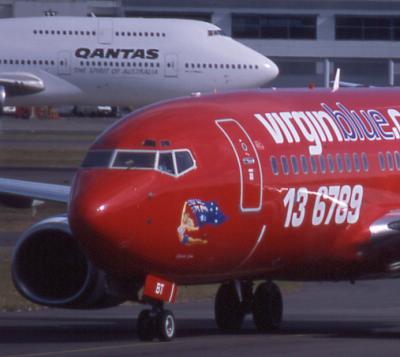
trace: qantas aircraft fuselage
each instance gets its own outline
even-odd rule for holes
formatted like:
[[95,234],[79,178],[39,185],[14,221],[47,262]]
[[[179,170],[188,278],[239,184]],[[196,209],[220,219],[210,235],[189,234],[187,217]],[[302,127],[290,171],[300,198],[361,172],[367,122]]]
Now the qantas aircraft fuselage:
[[[249,91],[176,100],[147,107],[128,116],[103,133],[92,146],[76,175],[70,192],[68,216],[51,219],[34,227],[23,236],[16,250],[13,266],[14,279],[19,290],[31,300],[52,306],[87,306],[73,286],[84,289],[89,271],[95,267],[124,291],[138,291],[144,284],[146,301],[173,300],[176,284],[223,283],[216,297],[216,317],[218,326],[225,329],[239,328],[245,312],[253,311],[255,325],[261,330],[276,329],[282,318],[282,300],[278,289],[271,279],[300,280],[352,280],[398,276],[400,253],[399,233],[400,229],[399,190],[400,158],[400,118],[399,89],[369,89],[311,90],[279,90]],[[144,312],[139,319],[138,331],[143,340],[155,336],[150,326],[163,317],[164,310],[154,303],[153,315]],[[62,290],[52,265],[62,265],[67,251],[82,269],[63,271],[65,281],[74,281]],[[42,249],[46,244],[59,246],[63,241],[68,249],[55,250],[55,260],[34,269],[36,259],[42,261],[48,251]],[[39,282],[53,279],[32,279],[39,276],[53,277],[56,291]],[[258,279],[268,280],[252,292],[252,282]],[[80,248],[68,244],[78,241]],[[42,240],[41,249],[35,243]]]
[[278,70],[275,64],[267,58],[227,36],[215,25],[198,21],[173,19],[45,17],[40,18],[6,19],[0,21],[0,29],[2,44],[2,53],[0,57],[0,93],[6,105],[43,105],[78,104],[139,106],[164,99],[186,95],[196,92],[209,92],[259,87],[276,77]]

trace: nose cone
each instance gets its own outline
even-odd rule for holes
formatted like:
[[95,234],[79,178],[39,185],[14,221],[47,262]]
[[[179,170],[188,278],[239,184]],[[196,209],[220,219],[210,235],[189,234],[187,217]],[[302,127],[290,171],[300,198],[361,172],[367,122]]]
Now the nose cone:
[[129,187],[119,180],[110,176],[108,172],[78,172],[74,182],[69,210],[69,220],[73,234],[81,244],[94,263],[99,267],[105,270],[120,273],[125,264],[130,245],[134,239],[135,231],[134,227],[135,223],[131,214],[131,210],[127,205],[129,201],[126,197],[130,196],[124,187]]
[[267,58],[265,58],[266,60],[263,64],[262,68],[265,73],[265,83],[267,83],[271,81],[277,77],[279,73],[279,69],[277,65],[271,60]]

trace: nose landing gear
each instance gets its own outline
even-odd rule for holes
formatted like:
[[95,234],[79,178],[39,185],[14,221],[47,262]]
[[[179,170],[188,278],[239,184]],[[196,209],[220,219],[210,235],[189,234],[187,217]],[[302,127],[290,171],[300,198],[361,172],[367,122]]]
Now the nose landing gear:
[[142,311],[139,315],[137,322],[137,330],[138,336],[141,341],[151,341],[155,338],[157,338],[161,341],[170,341],[174,338],[175,334],[176,325],[174,316],[172,312],[168,310],[164,310],[162,302],[153,302],[152,310],[146,309]]
[[241,328],[245,315],[249,313],[253,313],[253,319],[257,329],[261,332],[266,332],[278,329],[282,321],[283,307],[281,292],[278,286],[272,282],[261,283],[253,294],[252,282],[242,282],[236,284],[232,282],[220,286],[217,293],[215,301],[215,317],[217,325],[221,330],[228,331],[236,331]]

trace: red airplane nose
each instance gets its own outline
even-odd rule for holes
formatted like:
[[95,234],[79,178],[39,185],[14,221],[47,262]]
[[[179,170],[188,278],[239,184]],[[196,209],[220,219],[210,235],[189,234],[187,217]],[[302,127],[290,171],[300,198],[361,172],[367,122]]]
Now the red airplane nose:
[[132,197],[132,184],[128,185],[118,179],[118,175],[110,175],[110,172],[78,172],[74,183],[69,210],[69,220],[73,234],[80,242],[95,264],[101,268],[118,273],[124,265],[121,260],[128,259],[128,252],[132,252],[131,245],[134,241],[135,227],[135,220],[133,214],[136,202],[135,197]]

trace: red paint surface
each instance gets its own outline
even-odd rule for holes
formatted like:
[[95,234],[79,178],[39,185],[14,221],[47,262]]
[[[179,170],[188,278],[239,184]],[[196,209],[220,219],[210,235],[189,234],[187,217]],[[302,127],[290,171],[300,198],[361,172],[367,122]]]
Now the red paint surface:
[[[367,152],[369,159],[369,171],[319,174],[297,175],[273,175],[270,165],[270,156],[309,155],[309,142],[275,144],[269,132],[254,118],[254,113],[305,111],[319,111],[323,102],[335,109],[337,101],[354,110],[376,109],[386,114],[388,108],[400,109],[400,91],[385,89],[342,89],[334,93],[327,90],[255,91],[178,100],[159,104],[133,113],[105,132],[93,145],[91,149],[190,149],[198,167],[179,178],[151,170],[80,169],[76,175],[69,212],[70,223],[74,233],[98,265],[114,274],[134,278],[153,274],[175,282],[187,284],[213,282],[239,278],[323,279],[340,279],[365,273],[358,251],[370,238],[368,227],[375,220],[400,206],[400,180],[399,171],[383,172],[379,169],[377,153],[398,150],[400,141],[369,141],[323,142],[323,155]],[[363,185],[364,192],[359,221],[354,224],[322,224],[314,227],[310,221],[316,196],[310,195],[303,223],[300,227],[283,227],[287,210],[282,202],[289,188],[305,187],[310,192],[316,192],[320,187],[332,185]],[[238,162],[232,147],[215,120],[231,118],[244,128],[255,147],[260,161],[263,180],[261,209],[243,212],[240,207],[241,185]],[[222,225],[206,225],[192,234],[194,238],[206,240],[206,244],[186,246],[180,242],[177,231],[181,222],[182,210],[186,201],[194,198],[218,203],[227,219]],[[260,174],[255,164],[254,181],[244,178],[243,208],[258,206],[260,189]],[[157,148],[144,148],[142,142],[147,139],[156,140]],[[225,126],[238,137],[243,134],[234,124]],[[265,234],[249,258],[265,224]],[[159,146],[161,140],[170,140],[171,146],[167,148]]]

